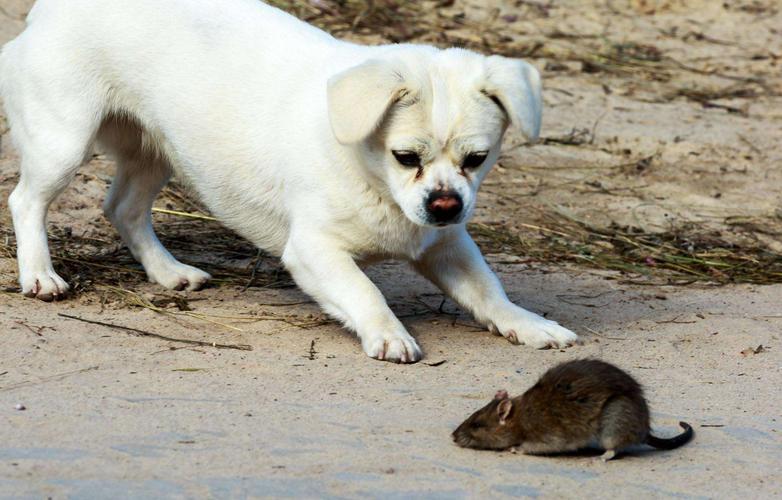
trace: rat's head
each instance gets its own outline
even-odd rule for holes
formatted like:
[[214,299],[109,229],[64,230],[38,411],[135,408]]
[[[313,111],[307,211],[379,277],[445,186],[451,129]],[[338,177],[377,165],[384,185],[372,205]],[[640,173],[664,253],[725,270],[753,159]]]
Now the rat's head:
[[418,46],[402,46],[390,50],[385,55],[339,73],[330,79],[328,89],[329,117],[335,137],[341,144],[355,147],[370,175],[382,183],[409,220],[419,225],[442,226],[466,222],[473,210],[477,191],[483,179],[499,156],[502,136],[511,122],[531,141],[538,137],[541,117],[540,74],[524,61],[496,56],[487,57],[460,49],[439,50]]
[[497,392],[493,401],[473,414],[458,427],[452,434],[453,439],[459,446],[469,448],[502,450],[519,444],[517,432],[511,424],[515,409],[513,400],[509,398],[506,391],[502,390]]

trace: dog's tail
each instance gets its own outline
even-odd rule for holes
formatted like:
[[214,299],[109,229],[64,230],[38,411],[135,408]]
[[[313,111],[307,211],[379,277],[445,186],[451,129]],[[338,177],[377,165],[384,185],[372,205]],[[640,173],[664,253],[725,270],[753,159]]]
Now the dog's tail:
[[646,443],[656,448],[660,449],[669,450],[677,448],[689,442],[694,437],[694,432],[691,426],[684,422],[679,422],[679,425],[685,430],[680,434],[670,438],[661,438],[654,436],[650,432],[646,439]]

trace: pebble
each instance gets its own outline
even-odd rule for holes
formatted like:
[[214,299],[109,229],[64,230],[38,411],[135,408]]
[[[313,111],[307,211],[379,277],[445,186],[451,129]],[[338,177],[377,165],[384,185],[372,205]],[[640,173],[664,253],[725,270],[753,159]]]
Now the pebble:
[[27,409],[26,408],[25,405],[21,404],[16,404],[15,407],[15,409],[19,411],[23,411]]

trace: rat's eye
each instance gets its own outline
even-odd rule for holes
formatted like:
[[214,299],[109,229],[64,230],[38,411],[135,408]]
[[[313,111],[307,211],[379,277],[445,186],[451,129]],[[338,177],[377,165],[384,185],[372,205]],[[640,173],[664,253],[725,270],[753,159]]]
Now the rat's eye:
[[462,168],[467,169],[475,169],[481,166],[484,162],[488,155],[488,151],[480,151],[478,152],[469,153],[464,159],[462,164]]
[[421,159],[418,153],[413,151],[405,150],[393,150],[392,153],[396,160],[402,165],[408,167],[412,167],[417,168],[421,166]]

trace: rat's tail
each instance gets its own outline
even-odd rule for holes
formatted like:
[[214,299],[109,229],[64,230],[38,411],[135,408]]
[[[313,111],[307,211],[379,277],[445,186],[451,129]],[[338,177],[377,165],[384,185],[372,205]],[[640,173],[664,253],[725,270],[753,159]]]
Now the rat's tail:
[[659,449],[669,450],[677,448],[685,444],[691,440],[694,435],[694,431],[690,425],[684,422],[679,422],[679,425],[685,430],[680,434],[670,438],[662,438],[656,437],[650,433],[647,437],[646,442],[649,445]]

